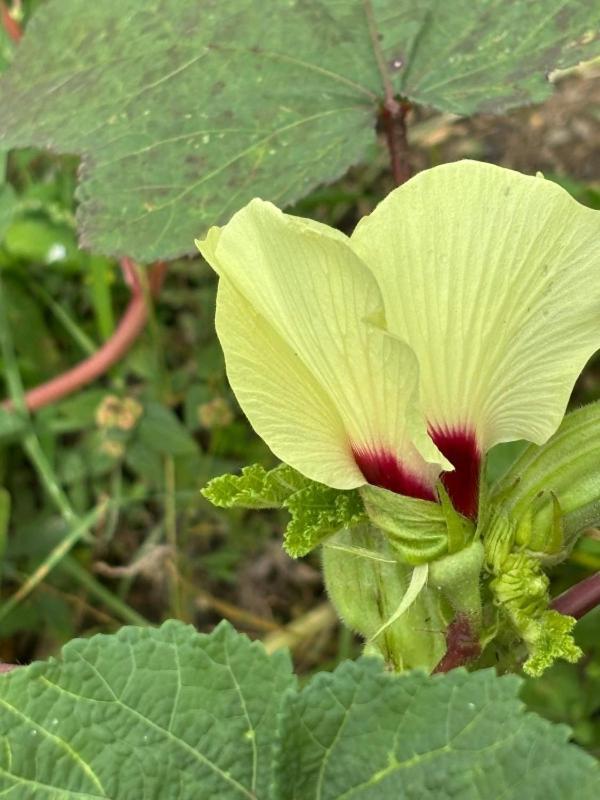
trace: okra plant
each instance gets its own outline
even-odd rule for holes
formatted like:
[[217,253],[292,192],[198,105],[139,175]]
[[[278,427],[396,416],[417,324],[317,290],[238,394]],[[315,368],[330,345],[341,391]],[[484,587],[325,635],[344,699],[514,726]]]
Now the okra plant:
[[[82,247],[123,259],[124,271],[143,309],[142,279],[133,260],[153,264],[146,291],[158,294],[168,261],[198,251],[218,276],[215,323],[231,387],[251,426],[280,462],[274,469],[257,463],[212,479],[201,492],[215,507],[288,510],[283,547],[292,559],[318,552],[327,594],[341,620],[361,638],[362,656],[298,682],[288,652],[268,653],[224,621],[208,635],[173,619],[156,628],[137,626],[70,642],[56,658],[12,669],[0,678],[0,795],[21,800],[227,798],[320,800],[408,798],[596,798],[600,777],[594,757],[569,742],[570,730],[526,711],[518,696],[522,672],[535,679],[555,663],[585,658],[573,635],[577,619],[600,602],[599,574],[552,598],[549,575],[591,527],[600,526],[600,403],[566,411],[576,379],[600,346],[600,215],[540,173],[527,175],[475,159],[435,165],[412,176],[406,124],[413,107],[465,116],[543,101],[551,91],[548,74],[600,55],[599,12],[595,2],[344,0],[280,0],[266,5],[254,0],[46,0],[30,17],[22,41],[10,45],[0,86],[0,146],[4,152],[27,145],[81,155],[78,225]],[[65,521],[74,528],[65,553],[97,518],[78,518],[50,472],[32,413],[99,375],[98,364],[24,394],[15,365],[9,314],[0,296],[0,342],[11,395],[4,411]],[[379,159],[378,130],[397,186],[348,232],[282,210],[354,165]],[[6,180],[0,194],[0,228],[7,230],[19,198]],[[502,475],[491,476],[489,454],[515,443],[517,454]],[[7,34],[20,33],[17,4],[3,10]]]

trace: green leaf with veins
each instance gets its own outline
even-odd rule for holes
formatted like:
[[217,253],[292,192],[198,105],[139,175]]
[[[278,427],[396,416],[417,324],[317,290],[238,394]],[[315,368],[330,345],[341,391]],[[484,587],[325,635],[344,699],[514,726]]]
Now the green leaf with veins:
[[8,72],[0,81],[0,147],[38,146],[82,156],[79,227],[82,244],[103,253],[132,256],[144,262],[193,252],[193,240],[211,225],[223,221],[255,195],[285,206],[308,194],[318,184],[333,180],[368,155],[385,84],[414,101],[462,114],[492,111],[541,100],[552,90],[545,77],[549,70],[574,64],[600,52],[597,30],[600,11],[596,0],[518,0],[455,0],[274,0],[267,10],[259,0],[114,0],[48,0],[34,15]]
[[567,744],[569,730],[562,726],[554,726],[534,715],[526,714],[516,694],[522,682],[515,675],[498,679],[492,669],[469,674],[461,669],[433,679],[418,671],[399,677],[386,673],[380,661],[344,662],[333,674],[320,673],[299,693],[285,695],[276,768],[276,797],[291,800],[401,800],[479,800],[484,797],[506,800],[561,800],[575,796],[592,800],[600,790],[600,774],[593,759]]
[[223,622],[210,636],[198,635],[191,626],[169,621],[159,629],[123,628],[118,634],[73,641],[64,648],[61,662],[53,660],[14,671],[0,680],[0,730],[5,744],[0,749],[0,794],[26,800],[89,800],[93,798],[183,800],[202,797],[237,800],[267,796],[271,777],[272,745],[275,739],[276,717],[283,693],[295,685],[288,656],[281,652],[269,658],[260,643],[252,643]]
[[[551,71],[571,66],[600,55],[600,7],[595,0],[520,0],[508,3],[502,0],[418,0],[410,3],[422,13],[420,28],[416,37],[409,31],[405,36],[392,24],[382,26],[382,44],[389,67],[400,64],[394,83],[396,89],[415,102],[463,115],[484,112],[497,113],[512,107],[544,101],[553,91],[547,77]],[[402,8],[409,4],[409,0],[398,4]]]
[[61,658],[15,670],[0,678],[0,794],[25,800],[198,800],[202,798],[241,800],[403,800],[479,800],[482,796],[515,800],[564,800],[576,786],[578,800],[597,798],[600,778],[594,759],[567,742],[570,730],[525,713],[516,696],[521,682],[515,677],[497,678],[492,669],[471,674],[461,670],[432,678],[418,671],[400,677],[386,672],[381,661],[344,662],[333,674],[321,673],[299,693],[287,654],[268,656],[260,643],[252,643],[224,622],[209,635],[197,634],[192,627],[171,620],[159,629],[124,628],[115,635],[73,641],[64,648]]

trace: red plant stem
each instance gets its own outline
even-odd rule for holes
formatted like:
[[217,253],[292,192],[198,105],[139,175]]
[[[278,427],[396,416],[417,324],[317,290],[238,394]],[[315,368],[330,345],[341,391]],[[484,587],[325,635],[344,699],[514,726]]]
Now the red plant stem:
[[22,37],[23,33],[20,23],[12,17],[4,2],[0,1],[0,15],[3,27],[10,38],[16,43],[18,43]]
[[474,637],[468,617],[464,614],[459,614],[449,625],[446,632],[446,652],[433,671],[434,674],[448,672],[453,669],[467,664],[479,656],[481,652],[480,642]]
[[410,108],[410,104],[403,102],[399,103],[394,100],[393,104],[386,101],[380,112],[381,124],[384,132],[389,153],[392,172],[394,180],[397,186],[401,185],[407,181],[412,175],[409,157],[409,149],[406,131],[406,116]]
[[[408,180],[411,176],[412,172],[409,165],[406,131],[406,115],[411,106],[408,102],[396,100],[392,81],[390,75],[390,66],[386,61],[381,45],[381,38],[376,19],[372,0],[363,0],[363,6],[374,55],[384,90],[384,101],[379,113],[379,120],[385,134],[390,157],[392,172],[396,185],[400,185]],[[393,68],[397,69],[399,65],[395,64]]]
[[552,601],[551,608],[563,614],[579,619],[600,604],[600,571],[571,587]]
[[[129,304],[113,335],[91,356],[64,373],[26,392],[25,401],[27,408],[31,411],[39,409],[61,399],[93,381],[104,374],[113,365],[120,360],[137,338],[144,327],[148,317],[147,301],[134,262],[127,258],[122,258],[121,263],[124,275],[131,287],[132,296]],[[156,262],[151,269],[149,277],[149,288],[152,295],[158,294],[163,281],[167,266],[165,262]],[[2,404],[2,408],[9,409],[13,406],[10,400],[5,400]]]

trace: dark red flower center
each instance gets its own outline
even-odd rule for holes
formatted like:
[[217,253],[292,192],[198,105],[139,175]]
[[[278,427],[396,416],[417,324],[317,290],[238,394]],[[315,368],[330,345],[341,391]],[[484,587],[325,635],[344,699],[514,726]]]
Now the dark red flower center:
[[[442,472],[441,479],[456,510],[468,518],[475,519],[478,505],[481,456],[474,434],[464,429],[453,431],[437,430],[433,428],[428,431],[432,439],[441,452],[455,467],[454,471]],[[403,465],[391,451],[384,448],[369,450],[353,446],[352,450],[356,463],[369,484],[382,487],[399,494],[420,499],[436,501],[435,490],[419,476],[414,474]]]
[[382,448],[378,450],[365,450],[353,447],[352,451],[356,462],[363,475],[369,484],[385,488],[396,493],[420,499],[435,501],[437,499],[434,490],[418,476],[414,475],[401,464],[393,453]]
[[429,433],[436,446],[453,465],[454,471],[442,472],[441,479],[455,509],[468,518],[476,519],[478,507],[481,456],[474,433],[464,429],[460,429],[453,431],[437,430],[432,428]]

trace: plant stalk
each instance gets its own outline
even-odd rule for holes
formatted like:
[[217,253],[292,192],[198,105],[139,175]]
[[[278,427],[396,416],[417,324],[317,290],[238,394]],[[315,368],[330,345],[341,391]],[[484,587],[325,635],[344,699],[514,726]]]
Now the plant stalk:
[[9,38],[16,43],[18,43],[22,37],[23,33],[22,27],[18,20],[13,17],[10,12],[5,3],[0,0],[0,17],[4,28]]
[[[148,316],[148,309],[142,286],[134,264],[129,258],[123,258],[122,265],[124,274],[131,287],[132,298],[113,336],[92,355],[71,369],[52,379],[26,392],[24,396],[24,404],[30,412],[51,404],[71,394],[106,373],[113,365],[119,361],[136,340],[146,324]],[[162,284],[166,270],[166,262],[158,262],[151,268],[150,285],[152,293],[157,295]],[[9,409],[13,407],[13,399],[9,398],[2,403],[2,407]]]
[[600,573],[599,571],[571,587],[552,601],[551,608],[563,614],[579,619],[599,605],[600,605]]
[[379,120],[385,135],[390,158],[391,168],[394,180],[397,186],[401,185],[411,177],[412,173],[409,160],[409,152],[406,129],[406,116],[411,107],[407,101],[400,101],[396,99],[393,85],[390,76],[390,72],[382,51],[380,37],[371,0],[363,0],[363,4],[368,28],[375,57],[384,88],[384,101],[379,113]]

